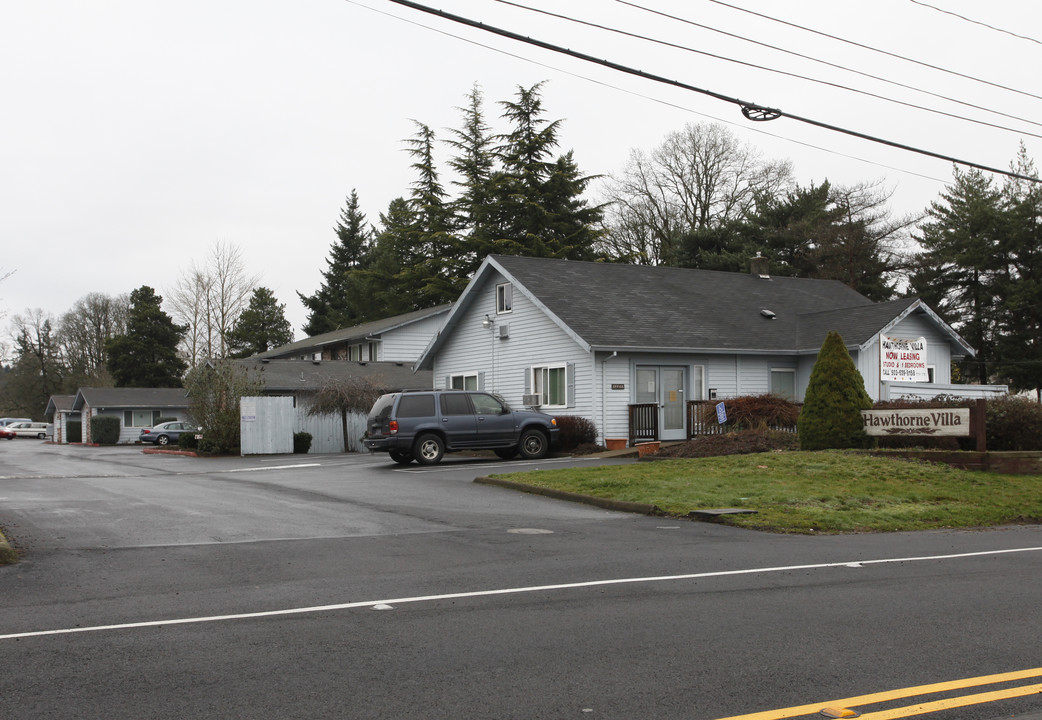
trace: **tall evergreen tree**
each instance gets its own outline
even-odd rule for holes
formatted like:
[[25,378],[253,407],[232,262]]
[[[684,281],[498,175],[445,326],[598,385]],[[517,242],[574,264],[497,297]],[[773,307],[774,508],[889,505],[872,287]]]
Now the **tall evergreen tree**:
[[263,352],[290,343],[293,338],[292,328],[285,316],[285,305],[279,303],[271,290],[265,287],[260,287],[254,290],[247,307],[240,315],[228,337],[229,346],[232,351],[231,357],[240,358]]
[[[1003,231],[1000,237],[1000,249],[1003,266],[997,277],[996,294],[1001,300],[997,331],[998,377],[1017,390],[1034,390],[1038,399],[1042,400],[1042,185],[1011,177],[1003,187]],[[1035,166],[1022,145],[1011,167],[1017,174],[1037,178]]]
[[175,324],[169,315],[161,309],[162,298],[150,286],[143,286],[131,292],[126,334],[114,336],[106,345],[108,368],[114,379],[117,387],[181,387],[181,379],[187,369],[187,365],[178,354],[177,348],[188,327]]
[[311,336],[354,325],[366,314],[367,299],[357,286],[355,271],[364,268],[372,249],[373,233],[360,209],[357,191],[353,189],[334,229],[337,237],[331,248],[321,286],[314,294],[307,296],[297,292],[301,301],[309,311],[307,322],[302,329],[306,335]]
[[985,384],[989,379],[989,368],[995,361],[997,318],[1000,304],[996,291],[1000,273],[1004,271],[1001,249],[1002,217],[1000,192],[993,187],[991,179],[978,170],[963,171],[955,168],[954,184],[941,193],[941,200],[932,202],[927,214],[929,221],[922,225],[919,241],[925,251],[916,260],[916,268],[910,279],[912,290],[945,317],[977,351],[977,358],[964,366],[963,374]]
[[407,140],[408,150],[413,159],[411,166],[417,173],[408,202],[412,213],[412,224],[406,229],[403,250],[397,284],[401,291],[410,294],[416,309],[436,306],[456,299],[466,282],[466,276],[461,276],[458,260],[463,253],[454,232],[452,210],[447,200],[448,194],[441,182],[434,158],[435,135],[432,129],[423,123],[415,122],[417,131],[414,137]]
[[471,277],[486,255],[494,251],[495,233],[492,223],[492,209],[491,188],[496,167],[496,156],[491,129],[485,119],[482,94],[476,84],[467,96],[467,106],[459,109],[463,116],[462,128],[450,130],[450,139],[444,141],[457,153],[447,162],[460,178],[453,183],[460,188],[460,194],[452,203],[456,232],[462,242],[457,274],[462,277]]
[[594,178],[581,175],[571,153],[555,158],[561,120],[549,121],[544,118],[540,93],[542,82],[528,88],[519,87],[516,101],[502,101],[503,115],[512,125],[511,131],[498,137],[501,143],[497,149],[501,167],[492,178],[489,219],[495,241],[491,249],[500,254],[577,259],[591,259],[596,256],[594,246],[601,233],[595,226],[601,221],[602,208],[591,206],[580,196]]

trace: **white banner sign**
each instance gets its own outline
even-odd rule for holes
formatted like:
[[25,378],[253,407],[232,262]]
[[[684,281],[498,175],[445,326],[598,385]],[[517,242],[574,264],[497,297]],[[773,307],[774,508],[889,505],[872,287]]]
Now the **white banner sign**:
[[880,352],[880,379],[884,381],[907,382],[929,382],[929,376],[927,365],[927,340],[922,337],[915,339],[902,339],[890,337],[881,334],[879,338]]

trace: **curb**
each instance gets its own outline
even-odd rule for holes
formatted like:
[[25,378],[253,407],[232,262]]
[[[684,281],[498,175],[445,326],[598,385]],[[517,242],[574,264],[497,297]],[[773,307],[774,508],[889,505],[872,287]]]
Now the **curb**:
[[143,449],[142,454],[153,454],[176,455],[192,457],[198,457],[198,453],[194,451],[180,450],[170,450],[154,448],[149,449]]
[[656,505],[649,504],[614,500],[530,485],[513,481],[494,478],[486,476],[475,477],[473,482],[483,484],[540,495],[552,498],[591,505],[609,510],[647,515],[662,515],[663,513]]

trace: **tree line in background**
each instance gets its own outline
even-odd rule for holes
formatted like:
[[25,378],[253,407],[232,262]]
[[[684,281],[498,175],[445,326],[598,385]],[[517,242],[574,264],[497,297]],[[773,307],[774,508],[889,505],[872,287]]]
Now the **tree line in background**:
[[[297,293],[309,312],[304,332],[310,336],[455,300],[487,254],[500,254],[648,264],[747,272],[751,257],[762,253],[770,262],[770,274],[838,280],[877,302],[915,293],[961,333],[979,354],[958,368],[965,379],[1008,383],[1016,390],[1042,386],[1042,186],[1013,178],[1000,183],[978,171],[955,169],[953,182],[922,214],[894,217],[889,208],[891,193],[877,181],[848,186],[796,183],[791,162],[766,159],[720,124],[689,124],[649,151],[634,149],[622,171],[605,179],[583,175],[571,152],[559,152],[560,121],[546,119],[539,83],[498,104],[505,131],[493,132],[479,87],[473,87],[460,111],[461,124],[440,141],[430,127],[417,121],[415,134],[404,142],[416,177],[406,194],[391,201],[375,226],[367,222],[356,191],[351,192],[339,217],[320,287],[312,294]],[[288,343],[294,338],[282,304],[248,272],[240,250],[217,242],[203,266],[193,264],[167,293],[170,316],[162,308],[162,298],[146,285],[123,297],[89,293],[57,320],[36,309],[12,318],[13,351],[0,376],[0,407],[37,417],[50,395],[93,385],[179,385],[186,369],[210,358],[243,357]],[[1011,166],[1019,175],[1037,176],[1023,146]],[[435,160],[442,143],[449,151],[447,184]],[[584,198],[597,178],[603,181],[597,202]]]

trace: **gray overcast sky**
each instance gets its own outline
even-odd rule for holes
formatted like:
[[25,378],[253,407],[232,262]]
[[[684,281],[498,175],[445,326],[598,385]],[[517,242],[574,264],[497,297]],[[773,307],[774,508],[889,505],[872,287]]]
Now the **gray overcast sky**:
[[[401,141],[413,134],[412,118],[439,129],[459,126],[459,107],[474,82],[484,90],[488,115],[500,131],[498,102],[543,79],[546,116],[563,119],[562,150],[572,149],[584,174],[619,172],[632,148],[652,149],[668,133],[690,122],[721,120],[769,157],[792,159],[800,183],[828,180],[843,184],[882,179],[895,190],[895,212],[919,211],[936,198],[951,178],[951,164],[821,130],[788,119],[753,124],[729,103],[628,76],[432,17],[383,0],[182,0],[174,4],[143,0],[8,0],[0,5],[0,271],[16,271],[0,285],[0,305],[9,316],[37,307],[59,316],[90,291],[120,294],[146,284],[165,295],[195,258],[201,264],[216,240],[243,248],[248,267],[284,303],[298,339],[306,314],[295,293],[317,290],[345,198],[355,187],[371,223],[414,180]],[[733,97],[992,167],[1007,168],[1023,139],[1031,156],[1042,164],[1042,133],[1042,100],[918,66],[752,16],[707,0],[633,0],[640,5],[1031,121],[1000,117],[771,51],[610,0],[526,0],[522,3],[597,23],[1014,128],[1017,132],[994,129],[569,23],[490,0],[436,0],[438,8]],[[1042,45],[971,23],[909,0],[862,2],[727,0],[734,5],[1030,93],[1042,94],[1038,78]],[[1023,0],[931,0],[930,5],[1042,40],[1042,4]]]

